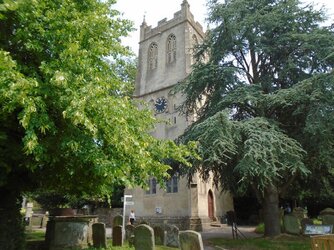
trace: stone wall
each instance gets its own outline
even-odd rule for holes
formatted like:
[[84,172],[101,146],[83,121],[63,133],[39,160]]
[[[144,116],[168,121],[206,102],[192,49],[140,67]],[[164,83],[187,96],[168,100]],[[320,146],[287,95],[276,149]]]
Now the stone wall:
[[137,217],[136,225],[137,223],[137,225],[143,222],[147,223],[148,224],[152,227],[157,226],[162,226],[166,224],[170,225],[174,225],[178,227],[181,230],[185,230],[204,231],[202,230],[207,227],[212,223],[210,222],[209,218],[205,218],[184,216],[175,217],[177,216],[169,216],[153,217],[146,216],[142,217]]
[[98,216],[98,221],[104,223],[105,223],[106,227],[111,227],[112,225],[113,218],[118,215],[122,215],[123,213],[123,209],[121,208],[98,208],[93,211],[93,214]]

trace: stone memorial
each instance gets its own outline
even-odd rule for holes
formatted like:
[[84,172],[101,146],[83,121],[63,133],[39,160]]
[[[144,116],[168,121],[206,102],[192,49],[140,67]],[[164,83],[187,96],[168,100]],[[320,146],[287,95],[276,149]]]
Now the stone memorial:
[[195,231],[189,230],[185,231],[180,231],[179,234],[180,249],[183,250],[204,250],[201,234]]
[[161,226],[155,226],[154,228],[153,226],[155,240],[155,244],[158,245],[164,245],[165,239],[164,240],[165,236],[165,235],[164,231]]
[[105,224],[103,223],[94,223],[92,226],[92,230],[93,246],[96,248],[105,248],[107,247],[106,232]]
[[322,220],[322,224],[327,225],[334,225],[334,215],[329,214],[325,214],[320,216]]
[[300,234],[300,226],[298,218],[292,215],[289,214],[284,216],[283,221],[285,232],[289,234],[293,234],[297,235]]
[[334,209],[332,208],[327,208],[325,209],[320,212],[320,215],[334,215]]
[[90,224],[92,220],[96,219],[96,216],[50,216],[50,219],[47,224],[46,239],[46,244],[49,250],[81,249],[86,248],[92,243],[89,236],[92,232],[91,224]]
[[134,244],[135,250],[155,250],[155,246],[154,233],[153,229],[149,226],[145,224],[141,224],[135,227],[134,236],[135,234],[134,240]]
[[135,234],[134,233],[135,226],[130,224],[128,225],[126,225],[125,230],[125,236],[127,240],[130,239],[131,236]]
[[304,219],[302,218],[307,218],[307,210],[301,207],[295,207],[292,212],[292,215],[296,217],[300,220]]
[[129,243],[129,246],[132,247],[134,243],[134,232],[135,226],[130,224],[128,225],[126,225],[125,230],[125,236]]
[[115,225],[112,229],[112,245],[115,246],[122,246],[123,242],[122,237],[122,226],[120,225],[116,226]]
[[166,246],[173,247],[179,247],[179,228],[174,225],[166,225],[165,229],[166,231]]
[[119,215],[116,215],[113,219],[113,223],[112,225],[113,227],[118,226],[122,226],[123,224],[123,216]]

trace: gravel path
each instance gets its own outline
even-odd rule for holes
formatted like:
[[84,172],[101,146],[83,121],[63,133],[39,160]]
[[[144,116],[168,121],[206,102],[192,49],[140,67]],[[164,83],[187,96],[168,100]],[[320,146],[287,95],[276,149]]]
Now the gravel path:
[[[201,233],[204,246],[204,250],[224,250],[224,248],[211,246],[209,245],[207,240],[213,238],[226,238],[233,239],[231,226],[227,226],[226,224],[222,224],[220,227],[211,227],[207,229],[206,229],[202,232]],[[239,226],[238,228],[243,235],[247,238],[253,238],[260,237],[263,236],[258,234],[254,233],[255,227],[243,226]]]

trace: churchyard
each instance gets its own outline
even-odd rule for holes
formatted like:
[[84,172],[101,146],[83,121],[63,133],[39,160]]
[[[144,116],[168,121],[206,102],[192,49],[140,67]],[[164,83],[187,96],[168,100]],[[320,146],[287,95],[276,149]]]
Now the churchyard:
[[[188,250],[225,249],[296,249],[294,250],[311,249],[311,245],[319,247],[313,249],[333,249],[334,245],[334,238],[332,233],[334,221],[334,210],[330,208],[325,209],[321,211],[317,219],[307,218],[306,211],[302,208],[295,208],[290,214],[282,215],[282,233],[279,237],[271,238],[263,238],[263,227],[257,227],[258,236],[244,237],[240,237],[244,234],[232,238],[230,234],[223,237],[207,237],[203,241],[202,234],[191,230],[181,231],[176,226],[167,224],[161,225],[149,225],[143,222],[139,222],[135,225],[126,225],[124,233],[122,231],[123,217],[120,215],[114,217],[112,223],[112,230],[109,230],[110,235],[107,235],[105,224],[94,221],[87,222],[86,218],[72,219],[64,221],[63,218],[58,222],[51,218],[46,235],[44,230],[40,228],[35,230],[31,227],[27,227],[27,250],[37,250],[80,249],[87,249],[91,250],[96,249],[119,250],[133,249],[138,250],[166,250],[175,249]],[[321,244],[327,244],[329,248],[321,248]],[[216,229],[216,233],[224,229]]]
[[[226,249],[232,249],[247,250],[251,249],[255,250],[266,249],[283,249],[304,250],[310,250],[310,237],[290,236],[285,235],[273,240],[262,238],[262,237],[254,239],[241,239],[237,240],[231,239],[214,238],[207,241],[206,243],[214,246]],[[40,244],[44,239],[44,233],[42,232],[35,231],[27,233],[28,246],[27,250],[42,250],[39,248]],[[110,238],[107,242],[108,246],[105,250],[134,250],[134,247],[130,247],[127,241],[123,246],[112,246],[112,241]],[[155,250],[176,250],[177,248],[170,247],[158,245],[155,248]],[[89,248],[86,250],[96,250],[96,248]]]

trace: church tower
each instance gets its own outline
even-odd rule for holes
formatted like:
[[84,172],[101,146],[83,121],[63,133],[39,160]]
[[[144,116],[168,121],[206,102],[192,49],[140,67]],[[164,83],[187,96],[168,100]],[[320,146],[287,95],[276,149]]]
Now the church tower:
[[194,18],[190,11],[188,2],[184,0],[181,6],[181,10],[175,13],[173,19],[168,21],[166,18],[158,22],[158,26],[154,28],[148,26],[144,20],[140,28],[139,59],[136,83],[136,89],[135,96],[149,102],[155,113],[159,117],[165,118],[169,121],[170,125],[163,125],[157,126],[154,136],[161,138],[165,138],[174,139],[181,134],[188,125],[189,125],[184,117],[177,116],[176,108],[180,103],[180,98],[170,94],[171,88],[180,81],[184,79],[191,71],[193,45],[203,40],[204,34],[202,26],[197,22],[195,22]]
[[[157,118],[167,120],[169,124],[163,123],[158,123],[152,135],[160,139],[174,139],[181,135],[190,124],[191,120],[179,114],[176,109],[182,102],[182,95],[171,95],[172,88],[180,81],[186,78],[191,71],[193,47],[204,39],[205,34],[201,25],[195,21],[194,17],[190,11],[190,6],[187,0],[183,0],[180,11],[176,12],[171,20],[162,19],[154,29],[146,23],[145,18],[140,28],[139,55],[135,91],[135,97],[148,103]],[[134,206],[138,218],[154,224],[161,224],[165,223],[177,225],[181,230],[190,229],[201,231],[204,224],[208,224],[213,220],[219,219],[225,212],[233,209],[231,197],[227,194],[222,194],[220,190],[215,189],[211,181],[203,183],[198,176],[194,176],[193,183],[189,186],[184,178],[174,176],[166,184],[166,190],[160,188],[154,177],[148,180],[149,190],[137,188],[125,191],[133,196]]]

